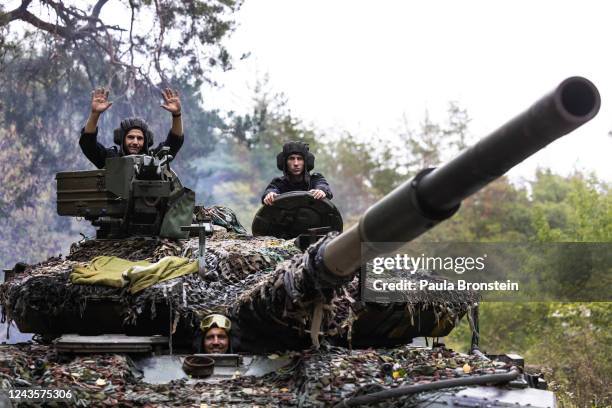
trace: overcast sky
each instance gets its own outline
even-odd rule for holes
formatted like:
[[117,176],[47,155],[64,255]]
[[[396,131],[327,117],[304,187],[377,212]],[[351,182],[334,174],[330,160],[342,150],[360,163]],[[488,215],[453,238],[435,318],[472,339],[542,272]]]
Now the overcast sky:
[[557,173],[568,174],[573,168],[594,170],[600,178],[612,181],[610,158],[612,139],[608,134],[612,126],[612,56],[609,42],[612,37],[612,7],[603,1],[430,1],[246,0],[238,16],[239,27],[227,44],[235,55],[251,51],[251,58],[236,62],[236,69],[216,77],[225,86],[215,91],[209,91],[207,105],[244,112],[251,107],[252,85],[267,72],[274,90],[286,93],[293,115],[331,134],[347,130],[365,139],[372,134],[393,137],[405,114],[411,128],[417,129],[427,109],[434,120],[444,121],[449,100],[458,101],[472,116],[471,132],[474,136],[485,135],[524,109],[568,76],[581,75],[593,81],[600,90],[602,101],[600,113],[593,121],[553,144],[524,163],[511,173],[514,179],[531,176],[536,166],[552,167]]

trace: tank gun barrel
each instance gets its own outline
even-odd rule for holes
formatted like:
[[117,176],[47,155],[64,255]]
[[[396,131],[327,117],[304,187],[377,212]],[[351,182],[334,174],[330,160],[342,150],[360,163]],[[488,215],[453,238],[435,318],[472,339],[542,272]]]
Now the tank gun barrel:
[[[305,340],[293,327],[305,330],[309,321],[312,344],[318,345],[318,333],[325,332],[333,318],[325,321],[323,305],[331,303],[338,288],[352,279],[363,263],[394,250],[415,238],[455,213],[463,200],[554,140],[570,132],[595,116],[600,106],[599,93],[593,84],[584,78],[574,77],[565,80],[556,88],[525,111],[438,169],[426,169],[385,196],[366,211],[357,224],[336,237],[329,237],[309,247],[305,253],[279,265],[273,274],[240,297],[229,314],[233,320],[240,322],[242,330],[252,333],[255,338],[264,338],[273,332],[276,338]],[[354,326],[356,336],[362,336],[362,345],[399,343],[414,335],[437,336],[453,328],[443,324],[438,327],[438,320],[420,313],[437,313],[433,304],[422,304],[427,307],[418,312],[419,325],[407,330],[414,315],[403,310],[397,315],[394,307],[381,309],[365,304]],[[459,308],[454,312],[443,311],[446,317],[443,321],[456,321],[466,310]],[[468,292],[462,292],[462,303],[473,303]],[[405,332],[393,331],[399,324]],[[436,325],[424,327],[422,321],[431,325],[435,319]],[[288,326],[279,329],[280,320]]]
[[[408,242],[454,214],[458,209],[462,200],[478,191],[513,167],[555,140],[569,133],[594,117],[600,108],[600,95],[595,85],[583,77],[570,77],[561,82],[553,91],[547,94],[526,110],[475,144],[441,167],[423,170],[413,179],[402,184],[368,209],[357,224],[321,247],[318,258],[323,262],[324,269],[338,278],[345,278],[357,271],[362,263],[379,255],[384,251],[375,243],[390,242]],[[387,244],[384,252],[390,251]]]

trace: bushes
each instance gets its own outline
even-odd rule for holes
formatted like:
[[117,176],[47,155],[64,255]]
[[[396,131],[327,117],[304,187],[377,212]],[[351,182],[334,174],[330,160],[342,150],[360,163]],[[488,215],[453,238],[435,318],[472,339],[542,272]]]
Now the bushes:
[[[545,373],[550,389],[556,392],[561,407],[603,407],[612,405],[612,390],[611,377],[612,358],[609,353],[612,348],[612,334],[609,329],[612,318],[612,303],[601,302],[597,303],[543,303],[539,302],[517,303],[503,302],[505,303],[482,303],[480,309],[481,349],[488,353],[497,354],[515,352],[525,357],[526,363]],[[470,336],[469,327],[465,321],[449,337],[449,345],[464,350],[468,349]]]

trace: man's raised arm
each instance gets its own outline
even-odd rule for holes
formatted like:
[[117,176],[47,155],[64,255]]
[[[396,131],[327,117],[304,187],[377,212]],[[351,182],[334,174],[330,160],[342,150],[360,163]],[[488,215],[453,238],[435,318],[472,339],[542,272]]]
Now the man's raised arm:
[[164,99],[164,104],[160,105],[163,109],[169,111],[172,115],[172,126],[170,131],[172,134],[181,138],[183,137],[183,129],[181,113],[181,105],[179,96],[178,91],[167,88],[161,92]]
[[79,144],[86,157],[98,168],[103,168],[105,164],[105,160],[107,155],[107,149],[97,142],[97,126],[100,115],[110,107],[113,103],[108,101],[108,97],[109,91],[103,88],[96,88],[92,93],[91,111],[87,121],[81,132]]
[[104,88],[96,88],[92,93],[91,111],[87,121],[84,128],[84,133],[89,134],[96,133],[97,125],[100,115],[105,111],[112,106],[112,102],[109,102],[108,99],[109,91]]

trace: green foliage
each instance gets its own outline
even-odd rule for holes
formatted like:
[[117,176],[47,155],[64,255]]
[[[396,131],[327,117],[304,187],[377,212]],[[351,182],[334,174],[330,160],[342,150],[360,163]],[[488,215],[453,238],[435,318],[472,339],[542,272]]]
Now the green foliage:
[[[610,383],[612,364],[609,352],[612,340],[609,328],[612,321],[612,303],[483,303],[480,308],[482,349],[492,353],[517,352],[525,357],[527,362],[544,371],[562,406],[575,407],[609,406],[612,402],[612,387]],[[609,185],[591,176],[576,174],[564,178],[546,170],[539,170],[534,181],[523,189],[513,186],[502,178],[465,202],[457,218],[433,233],[437,238],[475,241],[596,242],[610,243],[611,239],[612,211]],[[583,256],[588,247],[550,245],[541,247],[552,254],[540,253],[524,258],[524,266],[556,299],[585,297],[589,294],[605,292],[612,282],[609,258],[596,251],[591,258]],[[468,326],[464,323],[451,334],[450,344],[467,350],[470,334]]]
[[493,182],[484,189],[464,201],[457,215],[426,234],[423,238],[429,241],[482,242],[520,242],[528,241],[533,234],[532,220],[529,211],[530,203],[525,189],[518,188],[510,183],[507,177],[503,176]]
[[[612,365],[612,358],[609,351],[612,346],[612,333],[609,328],[612,317],[612,303],[558,303],[554,302],[542,303],[535,302],[525,303],[489,303],[480,305],[481,349],[488,353],[497,354],[513,352],[522,355],[526,360],[528,371],[544,372],[552,390],[556,392],[562,407],[604,407],[612,404],[612,388],[610,372]],[[468,340],[471,336],[467,322],[463,322],[451,335],[449,343],[454,347],[465,349],[469,348]]]
[[350,224],[356,221],[361,214],[383,194],[376,190],[373,181],[376,174],[377,166],[370,144],[357,141],[348,134],[338,140],[332,140],[326,144],[324,149],[320,149],[318,156],[320,163],[320,170],[327,177],[335,196],[334,201],[342,213],[346,223]]
[[[140,85],[145,87],[158,83],[166,84],[173,78],[185,73],[191,84],[197,86],[209,80],[210,67],[231,68],[231,57],[221,41],[234,29],[234,13],[241,6],[241,1],[193,0],[189,1],[171,0],[146,1],[140,0],[110,4],[105,1],[51,2],[44,0],[23,0],[13,10],[1,9],[0,28],[12,28],[19,22],[26,24],[26,30],[14,30],[13,35],[19,42],[26,41],[34,33],[45,33],[38,38],[45,41],[45,46],[59,53],[66,53],[72,55],[72,64],[87,73],[92,86],[103,83],[111,86],[116,75],[127,76],[127,81],[116,85],[115,92]],[[129,16],[129,22],[122,19],[120,24],[114,17],[118,12]],[[102,64],[104,81],[99,82],[98,69]]]
[[466,143],[468,136],[468,127],[470,120],[466,110],[461,108],[456,102],[450,102],[447,110],[448,116],[446,123],[442,124],[432,121],[427,111],[419,130],[415,131],[407,127],[399,136],[405,149],[399,157],[399,165],[408,170],[408,174],[412,175],[425,168],[438,166],[466,147]]
[[64,250],[78,233],[73,222],[55,215],[55,172],[92,169],[78,146],[78,135],[89,113],[92,88],[102,86],[108,87],[113,105],[100,119],[99,141],[106,146],[112,145],[112,132],[124,117],[142,116],[154,131],[156,142],[164,140],[171,124],[171,116],[160,108],[160,88],[170,86],[178,89],[181,95],[186,139],[180,154],[172,164],[186,185],[195,185],[207,170],[192,164],[213,151],[217,143],[219,130],[226,127],[217,113],[204,111],[200,87],[213,67],[229,68],[231,61],[221,42],[233,28],[233,13],[241,3],[234,1],[130,1],[113,5],[134,18],[131,25],[122,28],[100,11],[109,5],[105,2],[54,2],[26,1],[13,10],[1,9],[0,16],[0,211],[4,242],[0,245],[0,266],[7,267],[18,261],[33,262]]
[[609,329],[610,321],[612,321],[612,303],[580,303],[561,304],[551,303],[549,307],[547,326],[543,328],[543,334],[548,341],[535,344],[528,357],[532,355],[540,360],[546,361],[546,367],[551,370],[554,381],[551,385],[553,389],[558,391],[558,395],[563,405],[593,406],[602,407],[612,405],[612,386],[610,372],[612,365],[612,358],[609,352],[612,346],[612,335]]
[[48,187],[39,191],[35,198],[29,201],[27,205],[13,209],[8,216],[0,216],[0,228],[2,235],[0,242],[0,258],[3,268],[11,267],[18,261],[29,263],[39,262],[51,256],[57,256],[61,253],[67,254],[68,244],[79,240],[83,237],[78,232],[92,236],[94,232],[92,227],[88,222],[58,217],[54,207],[47,204],[54,201],[54,188]]
[[547,171],[539,171],[533,187],[535,206],[534,224],[536,228],[537,240],[545,242],[549,241],[582,242],[612,242],[612,194],[610,190],[610,186],[593,176],[584,176],[580,174],[575,174],[568,179],[564,179]]
[[35,180],[29,176],[34,161],[33,154],[33,149],[25,144],[16,134],[14,127],[6,129],[0,128],[0,185],[2,185],[0,192],[0,216],[7,217],[13,205],[22,206],[27,200],[29,195],[35,188]]

